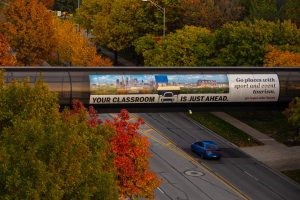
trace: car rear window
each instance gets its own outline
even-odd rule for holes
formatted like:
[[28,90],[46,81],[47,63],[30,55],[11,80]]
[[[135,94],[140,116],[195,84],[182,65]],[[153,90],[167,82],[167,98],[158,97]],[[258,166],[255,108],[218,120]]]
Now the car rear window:
[[219,148],[215,145],[209,144],[206,144],[206,148],[212,150],[216,150]]

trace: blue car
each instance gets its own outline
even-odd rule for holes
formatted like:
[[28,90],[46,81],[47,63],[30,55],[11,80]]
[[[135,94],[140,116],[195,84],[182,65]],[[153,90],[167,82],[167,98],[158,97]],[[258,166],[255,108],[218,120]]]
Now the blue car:
[[222,153],[220,149],[217,144],[213,141],[209,141],[207,140],[205,141],[200,141],[196,142],[191,145],[191,150],[201,156],[201,158],[206,159],[220,159],[222,155]]

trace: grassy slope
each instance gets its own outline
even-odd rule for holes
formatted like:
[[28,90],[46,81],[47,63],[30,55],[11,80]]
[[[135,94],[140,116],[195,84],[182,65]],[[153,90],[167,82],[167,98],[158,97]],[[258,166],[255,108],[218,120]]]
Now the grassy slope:
[[296,139],[297,133],[297,129],[288,123],[287,119],[286,118],[281,112],[277,111],[256,111],[252,112],[229,112],[227,113],[256,129],[266,134],[280,142],[290,146],[295,145],[300,145],[300,138]]
[[261,143],[253,138],[242,131],[238,129],[219,118],[215,116],[210,113],[194,113],[188,116],[192,117],[191,118],[203,125],[209,129],[215,132],[226,139],[240,147],[261,145]]
[[283,173],[292,179],[300,184],[300,169],[296,170],[286,171],[283,171]]

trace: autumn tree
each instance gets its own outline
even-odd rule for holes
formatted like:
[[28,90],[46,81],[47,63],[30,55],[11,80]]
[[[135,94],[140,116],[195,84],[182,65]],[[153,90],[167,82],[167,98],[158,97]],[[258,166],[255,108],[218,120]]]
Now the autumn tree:
[[12,55],[12,51],[8,43],[8,42],[4,36],[0,32],[0,66],[11,66],[16,65],[16,58]]
[[11,46],[16,54],[18,64],[23,65],[37,65],[41,64],[43,60],[47,60],[54,48],[56,43],[54,37],[53,16],[46,8],[42,3],[37,2],[37,0],[32,0],[28,1],[24,0],[15,0],[10,3],[5,9],[4,13],[5,21],[3,24],[3,30],[5,35],[8,39]]
[[153,172],[149,170],[149,143],[146,137],[140,135],[138,132],[139,125],[144,122],[140,119],[135,122],[129,122],[129,113],[125,110],[121,110],[120,114],[112,121],[108,122],[111,126],[115,128],[115,136],[112,138],[111,143],[112,152],[114,153],[114,162],[117,170],[119,193],[120,191],[121,196],[127,198],[127,197],[132,198],[143,197],[149,199],[154,199],[154,190],[159,186],[160,182],[159,180]]
[[[38,2],[40,2],[44,4],[48,9],[51,9],[53,7],[54,1],[58,1],[56,0],[38,0]],[[2,0],[0,3],[1,6],[1,3],[5,5],[8,5],[9,3],[15,1],[13,0]]]
[[159,186],[159,181],[154,173],[150,171],[148,162],[149,156],[147,139],[138,134],[138,128],[142,120],[133,123],[129,122],[129,113],[124,110],[112,121],[102,122],[99,118],[96,110],[91,107],[87,110],[80,101],[74,100],[72,109],[65,108],[61,113],[59,109],[57,95],[49,90],[47,86],[41,81],[31,84],[26,80],[20,82],[16,80],[9,84],[4,83],[3,73],[1,71],[0,76],[0,197],[7,199],[108,199],[119,199],[119,194],[123,197],[138,197],[153,198],[154,190]]
[[244,8],[239,1],[223,0],[216,0],[218,1],[212,0],[180,0],[181,12],[181,17],[183,25],[189,25],[200,26],[209,28],[214,29],[221,27],[225,23],[242,19],[244,12]]
[[300,53],[296,53],[288,51],[284,51],[277,49],[273,47],[269,47],[269,50],[265,57],[264,64],[264,66],[271,67],[276,67],[274,66],[283,67],[300,67]]
[[0,83],[0,197],[6,199],[118,199],[118,193],[116,185],[116,178],[114,170],[113,162],[108,141],[113,135],[113,130],[108,126],[99,126],[97,120],[85,109],[83,109],[75,102],[73,110],[66,110],[60,113],[56,95],[49,91],[47,87],[40,81],[32,86],[27,82],[14,82],[10,84],[5,84],[1,74]]
[[57,42],[57,46],[56,51],[53,55],[52,62],[58,65],[65,64],[76,66],[110,66],[112,65],[111,61],[107,58],[102,57],[97,54],[95,46],[92,46],[86,37],[84,37],[84,33],[77,30],[75,25],[72,21],[55,19],[54,23],[55,31],[55,37]]

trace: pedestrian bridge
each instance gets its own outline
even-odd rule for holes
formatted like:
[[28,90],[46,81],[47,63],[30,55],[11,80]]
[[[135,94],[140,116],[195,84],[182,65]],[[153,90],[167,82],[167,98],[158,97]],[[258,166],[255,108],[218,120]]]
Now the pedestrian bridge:
[[133,112],[154,112],[185,111],[189,110],[200,111],[216,111],[262,109],[283,109],[295,97],[300,96],[300,68],[276,68],[254,67],[194,67],[190,68],[184,67],[169,68],[165,67],[63,67],[1,67],[4,71],[5,81],[10,82],[15,79],[21,80],[27,77],[31,83],[35,83],[38,79],[42,79],[49,86],[50,90],[58,93],[59,97],[59,102],[61,106],[70,106],[73,99],[79,99],[87,106],[92,105],[101,112],[118,112],[120,109],[125,108]]

